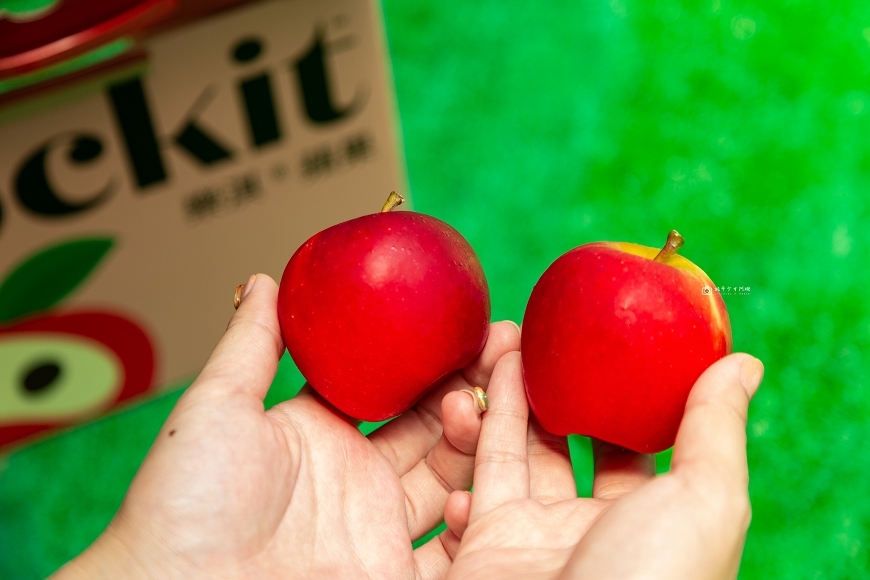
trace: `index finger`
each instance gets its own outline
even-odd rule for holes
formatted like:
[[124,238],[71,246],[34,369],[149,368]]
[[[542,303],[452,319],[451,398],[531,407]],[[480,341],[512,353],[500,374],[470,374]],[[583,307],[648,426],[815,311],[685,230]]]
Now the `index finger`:
[[503,355],[494,368],[487,392],[489,407],[483,416],[475,463],[473,492],[470,520],[479,517],[511,500],[529,498],[530,490],[529,468],[527,450],[528,408],[522,374],[521,355],[515,351]]
[[684,416],[679,429],[673,453],[672,464],[674,473],[691,472],[693,477],[709,475],[715,480],[745,488],[748,483],[748,472],[746,454],[746,428],[748,405],[763,377],[763,365],[759,360],[747,354],[732,354],[711,365],[696,382],[688,399]]

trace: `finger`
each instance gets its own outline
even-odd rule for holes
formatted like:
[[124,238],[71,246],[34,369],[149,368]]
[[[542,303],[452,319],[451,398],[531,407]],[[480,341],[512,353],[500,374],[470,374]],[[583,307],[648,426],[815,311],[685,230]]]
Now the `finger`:
[[446,577],[459,546],[459,540],[449,528],[414,551],[417,580],[439,580]]
[[684,416],[679,429],[672,458],[672,471],[676,473],[689,472],[694,479],[712,476],[712,480],[719,481],[745,488],[748,483],[748,472],[746,456],[746,428],[748,405],[763,377],[763,365],[759,360],[747,354],[732,354],[715,363],[705,371],[695,384],[688,399]]
[[594,465],[594,472],[592,498],[615,500],[635,490],[655,476],[655,460],[653,455],[640,453],[592,438],[592,445]]
[[368,439],[389,459],[400,476],[408,472],[436,444],[442,432],[441,417],[441,403],[447,393],[479,386],[485,389],[488,384],[496,362],[507,352],[519,349],[519,332],[516,324],[509,321],[495,323],[491,325],[486,344],[477,359],[461,372],[453,374],[448,380],[428,394],[409,411],[371,434]]
[[512,352],[504,355],[498,362],[493,372],[488,391],[489,409],[484,413],[476,457],[474,476],[474,491],[470,518],[477,518],[510,501],[529,497],[529,470],[527,448],[528,408],[523,381],[520,352]]
[[528,454],[530,485],[530,496],[546,504],[577,498],[576,486],[566,437],[554,435],[543,429],[533,416],[529,419],[528,442]]
[[481,421],[475,409],[474,399],[464,392],[447,393],[442,403],[443,435],[426,457],[400,479],[405,493],[409,533],[412,539],[422,536],[443,520],[446,499],[453,491],[470,488],[474,466],[474,456],[480,431]]
[[445,505],[444,514],[445,523],[457,538],[461,539],[467,528],[470,514],[472,499],[472,493],[463,490],[454,492],[449,496]]
[[487,342],[480,356],[462,371],[466,386],[471,387],[477,386],[486,390],[491,378],[494,367],[504,354],[511,351],[518,351],[520,347],[520,333],[519,326],[513,321],[507,320],[491,324]]
[[466,491],[456,491],[450,495],[445,506],[445,521],[448,528],[414,552],[418,573],[417,577],[424,579],[439,579],[445,577],[449,568],[459,549],[462,534],[467,526],[471,503],[471,494]]
[[249,279],[245,286],[241,304],[230,321],[227,330],[218,343],[200,374],[189,390],[217,394],[231,395],[241,393],[248,394],[262,401],[276,373],[279,359],[285,349],[277,318],[277,285],[268,275],[258,274]]

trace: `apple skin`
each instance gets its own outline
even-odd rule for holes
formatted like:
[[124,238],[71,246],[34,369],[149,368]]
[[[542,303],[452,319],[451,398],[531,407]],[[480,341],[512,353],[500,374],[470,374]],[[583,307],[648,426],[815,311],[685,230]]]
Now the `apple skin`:
[[[0,326],[0,334],[25,336],[32,333],[53,333],[85,337],[102,343],[117,355],[123,366],[123,383],[115,400],[106,402],[106,408],[114,407],[124,401],[148,391],[152,387],[155,374],[155,353],[148,335],[133,321],[113,313],[98,311],[79,311],[62,314],[43,314],[27,318],[8,326]],[[0,447],[39,433],[69,425],[62,422],[56,423],[18,424],[0,426]]]
[[596,438],[642,453],[660,452],[673,445],[691,387],[708,366],[731,352],[732,340],[729,318],[722,297],[715,291],[705,294],[702,288],[714,286],[707,274],[682,256],[674,255],[661,262],[652,261],[659,250],[635,244],[602,242],[582,245],[559,257],[544,273],[531,293],[523,323],[521,348],[527,394],[534,415],[546,430],[558,435],[579,434]]
[[487,338],[491,311],[488,287],[481,264],[468,242],[453,227],[431,216],[403,211],[368,215],[335,225],[313,236],[298,249],[287,264],[279,287],[278,318],[286,347],[300,371],[313,388],[340,411],[354,418],[367,421],[380,421],[402,414],[446,375],[471,363],[480,353]]

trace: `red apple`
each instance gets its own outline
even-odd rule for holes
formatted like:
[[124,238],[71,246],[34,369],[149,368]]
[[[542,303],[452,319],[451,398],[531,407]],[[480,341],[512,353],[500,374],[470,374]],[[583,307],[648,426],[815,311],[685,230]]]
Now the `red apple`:
[[289,260],[281,280],[278,299],[278,316],[284,341],[293,360],[310,385],[331,404],[351,417],[368,421],[383,421],[409,409],[424,393],[450,373],[469,364],[482,350],[489,329],[490,305],[487,283],[480,263],[471,246],[453,227],[433,217],[411,212],[389,212],[402,199],[393,193],[381,213],[364,216],[330,227],[307,240]]
[[564,254],[547,269],[533,289],[523,321],[521,348],[528,399],[535,416],[546,430],[558,435],[579,434],[604,440],[635,451],[649,453],[662,451],[673,445],[691,387],[706,368],[731,351],[731,329],[725,305],[709,277],[693,263],[675,253],[683,239],[674,230],[663,251],[631,243],[600,242],[583,245]]
[[149,337],[137,324],[128,319],[112,313],[95,311],[81,311],[62,314],[39,314],[0,328],[0,390],[0,447],[49,429],[67,426],[115,406],[150,389],[155,370],[155,355]]

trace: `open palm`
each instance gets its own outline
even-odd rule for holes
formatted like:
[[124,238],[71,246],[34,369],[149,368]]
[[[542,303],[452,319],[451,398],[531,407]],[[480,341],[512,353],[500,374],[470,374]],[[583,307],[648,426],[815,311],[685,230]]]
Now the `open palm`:
[[[455,391],[475,385],[485,387],[496,361],[506,352],[519,348],[519,332],[513,323],[494,323],[482,355],[467,368],[450,377],[411,410],[367,438],[359,432],[354,421],[338,413],[307,386],[297,397],[264,412],[263,401],[284,348],[276,317],[277,285],[269,277],[259,274],[201,374],[175,407],[136,477],[115,520],[90,550],[60,573],[85,577],[222,578],[443,578],[451,559],[438,538],[413,551],[411,543],[442,521],[444,505],[450,492],[470,486],[480,422],[469,395]],[[100,556],[113,553],[113,560]]]
[[485,413],[479,442],[473,492],[455,491],[448,500],[446,519],[453,539],[444,543],[455,558],[448,579],[492,579],[608,578],[682,579],[735,578],[750,517],[745,449],[745,428],[748,403],[761,379],[762,365],[749,355],[730,355],[707,370],[692,390],[674,449],[671,473],[655,478],[653,458],[594,440],[595,474],[592,498],[577,498],[566,441],[543,430],[529,414],[523,384],[520,354],[510,352],[498,363],[489,385],[490,410]]

